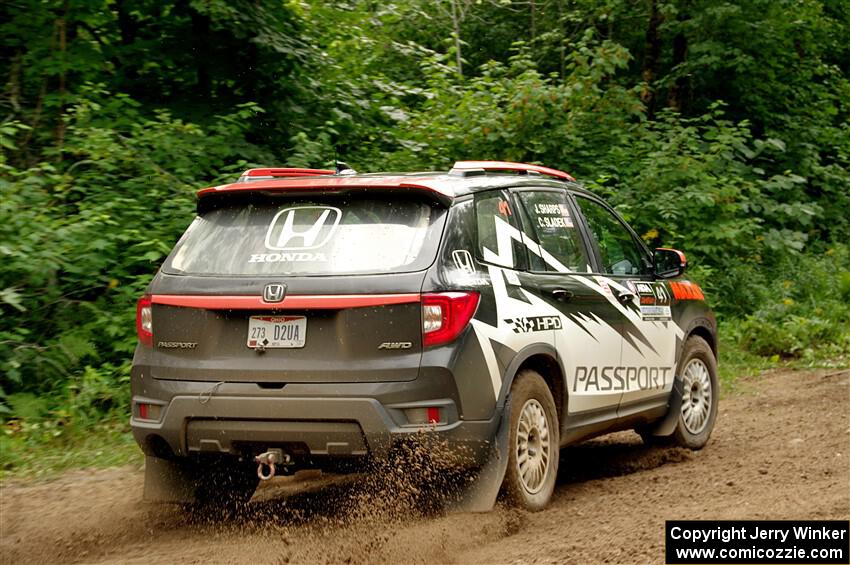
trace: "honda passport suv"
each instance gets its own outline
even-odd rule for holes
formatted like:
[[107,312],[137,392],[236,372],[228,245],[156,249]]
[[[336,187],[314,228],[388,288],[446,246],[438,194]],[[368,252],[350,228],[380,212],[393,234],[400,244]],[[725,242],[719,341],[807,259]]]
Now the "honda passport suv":
[[669,249],[648,250],[638,236],[609,206],[561,171],[518,162],[457,162],[449,173],[357,174],[350,170],[251,169],[232,184],[199,190],[196,216],[152,281],[137,308],[138,345],[132,367],[132,430],[146,457],[146,499],[195,502],[229,496],[247,502],[261,478],[303,468],[339,469],[387,456],[394,447],[417,434],[427,434],[459,454],[457,465],[481,474],[481,483],[491,483],[490,506],[499,490],[513,503],[532,510],[544,507],[554,491],[561,447],[614,430],[636,429],[647,442],[662,438],[695,450],[704,447],[714,426],[718,402],[716,322],[698,285],[684,278],[685,254]]

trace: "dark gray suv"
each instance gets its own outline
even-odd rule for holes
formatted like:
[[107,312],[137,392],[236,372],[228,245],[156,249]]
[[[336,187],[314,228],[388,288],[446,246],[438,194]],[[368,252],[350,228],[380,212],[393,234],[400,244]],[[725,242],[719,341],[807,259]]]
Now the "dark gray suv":
[[196,216],[138,303],[138,343],[132,370],[132,430],[146,457],[146,497],[151,500],[198,501],[224,497],[247,501],[261,478],[306,467],[329,469],[362,468],[362,462],[385,457],[397,444],[425,433],[459,456],[452,463],[488,477],[511,501],[530,509],[543,508],[553,493],[561,446],[612,431],[634,428],[648,441],[665,436],[696,450],[707,442],[717,414],[716,323],[698,285],[683,278],[686,263],[683,253],[665,248],[651,252],[612,209],[561,171],[516,162],[458,162],[449,173],[374,174],[289,168],[247,170],[236,183],[199,191]]

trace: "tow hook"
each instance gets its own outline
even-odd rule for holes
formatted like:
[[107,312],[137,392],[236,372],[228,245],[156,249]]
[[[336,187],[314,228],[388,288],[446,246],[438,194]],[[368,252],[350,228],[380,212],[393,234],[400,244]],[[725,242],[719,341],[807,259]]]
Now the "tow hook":
[[267,480],[275,476],[277,464],[288,465],[291,460],[289,455],[284,453],[281,449],[271,449],[253,458],[255,462],[258,463],[257,474],[261,480]]

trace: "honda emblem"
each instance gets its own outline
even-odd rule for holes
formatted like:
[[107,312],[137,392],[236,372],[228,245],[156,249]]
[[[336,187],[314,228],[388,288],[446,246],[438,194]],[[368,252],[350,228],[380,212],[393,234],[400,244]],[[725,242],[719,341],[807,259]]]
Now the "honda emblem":
[[277,303],[282,301],[285,296],[286,286],[283,284],[267,284],[264,289],[263,294],[263,301],[270,303]]

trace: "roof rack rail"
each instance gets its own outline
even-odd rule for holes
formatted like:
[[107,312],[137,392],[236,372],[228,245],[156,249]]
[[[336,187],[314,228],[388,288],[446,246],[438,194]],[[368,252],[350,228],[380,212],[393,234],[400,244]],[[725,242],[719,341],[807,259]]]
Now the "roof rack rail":
[[244,171],[239,178],[237,182],[249,182],[261,180],[269,180],[277,178],[288,178],[314,176],[334,175],[337,171],[324,169],[294,168],[255,168]]
[[489,171],[514,171],[520,174],[536,174],[545,175],[563,180],[574,181],[576,180],[566,172],[537,165],[522,163],[502,161],[458,161],[453,166],[449,173],[464,176],[474,176],[484,174]]

